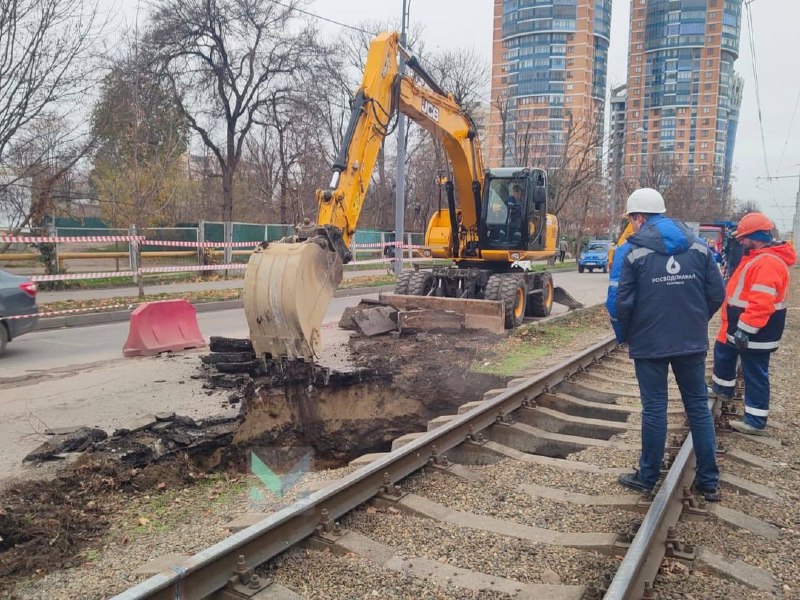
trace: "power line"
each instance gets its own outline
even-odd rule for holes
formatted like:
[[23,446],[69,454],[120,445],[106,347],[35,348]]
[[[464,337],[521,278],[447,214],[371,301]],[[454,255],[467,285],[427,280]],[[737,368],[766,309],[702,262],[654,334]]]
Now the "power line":
[[[759,124],[763,157],[769,193],[773,205],[780,210],[778,206],[770,173],[769,167],[765,133],[761,100],[760,95],[760,84],[758,74],[756,47],[754,37],[754,30],[751,6],[753,0],[746,0],[745,5],[749,35],[749,43],[751,55],[751,61],[753,72]],[[781,220],[783,223],[783,217],[781,213]]]
[[788,129],[786,139],[777,168],[777,171],[780,172],[781,165],[789,142],[791,133],[799,105],[800,105],[800,90],[799,88],[797,97]]
[[271,0],[272,3],[320,20],[325,21],[338,26],[370,35],[375,36],[376,32],[369,31],[362,28],[338,21],[330,18],[324,17],[318,14],[285,3],[278,0]]

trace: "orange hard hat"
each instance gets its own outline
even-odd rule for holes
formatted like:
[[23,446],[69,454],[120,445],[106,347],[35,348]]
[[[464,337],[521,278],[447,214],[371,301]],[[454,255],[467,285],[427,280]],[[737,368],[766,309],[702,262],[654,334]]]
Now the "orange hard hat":
[[771,231],[774,227],[773,222],[764,214],[760,212],[751,212],[742,217],[737,226],[736,235],[737,238],[741,238],[758,231]]

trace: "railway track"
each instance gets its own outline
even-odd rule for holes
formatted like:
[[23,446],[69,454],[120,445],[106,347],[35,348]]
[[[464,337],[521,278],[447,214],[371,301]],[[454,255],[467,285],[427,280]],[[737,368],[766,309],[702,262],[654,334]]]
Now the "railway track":
[[[701,572],[727,581],[744,597],[771,596],[775,583],[770,573],[683,542],[676,532],[676,525],[704,519],[720,527],[737,527],[765,537],[777,536],[774,526],[734,510],[704,503],[690,492],[694,471],[693,447],[671,384],[668,445],[663,478],[653,497],[628,494],[614,482],[618,474],[630,470],[638,458],[640,413],[631,362],[609,338],[534,377],[511,381],[507,389],[487,392],[484,400],[463,405],[457,414],[431,420],[428,432],[409,434],[396,440],[390,453],[361,457],[355,470],[274,514],[250,515],[244,522],[232,523],[233,535],[188,559],[173,561],[153,576],[115,597],[120,600],[221,598],[226,599],[395,597],[585,599],[659,598],[658,571],[665,566]],[[767,494],[757,483],[725,475],[723,462],[723,490],[756,496]],[[732,407],[713,407],[722,428]],[[748,460],[739,453],[724,460]]]

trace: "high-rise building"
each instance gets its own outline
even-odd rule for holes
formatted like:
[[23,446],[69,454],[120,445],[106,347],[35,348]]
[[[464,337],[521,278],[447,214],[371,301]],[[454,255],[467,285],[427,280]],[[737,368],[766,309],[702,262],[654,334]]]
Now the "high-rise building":
[[742,80],[734,71],[734,63],[738,56],[742,0],[632,0],[630,28],[625,145],[625,177],[634,182],[666,181],[675,176],[690,177],[726,195],[729,181],[739,108],[741,103]]
[[494,165],[551,166],[564,163],[565,147],[584,144],[600,157],[602,153],[603,121],[612,0],[495,0],[492,84],[492,101],[488,139],[489,162]]
[[609,140],[608,167],[609,177],[617,180],[621,178],[623,170],[624,158],[625,120],[626,115],[627,93],[627,85],[623,84],[612,89],[609,101],[611,121],[610,125]]

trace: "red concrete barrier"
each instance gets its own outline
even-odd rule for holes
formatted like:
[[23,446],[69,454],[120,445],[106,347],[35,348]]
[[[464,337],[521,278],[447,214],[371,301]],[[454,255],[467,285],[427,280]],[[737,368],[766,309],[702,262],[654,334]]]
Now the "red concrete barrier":
[[127,357],[155,355],[162,352],[202,347],[206,345],[198,326],[195,307],[186,300],[169,300],[143,303],[131,313],[128,339],[123,348],[123,354]]

